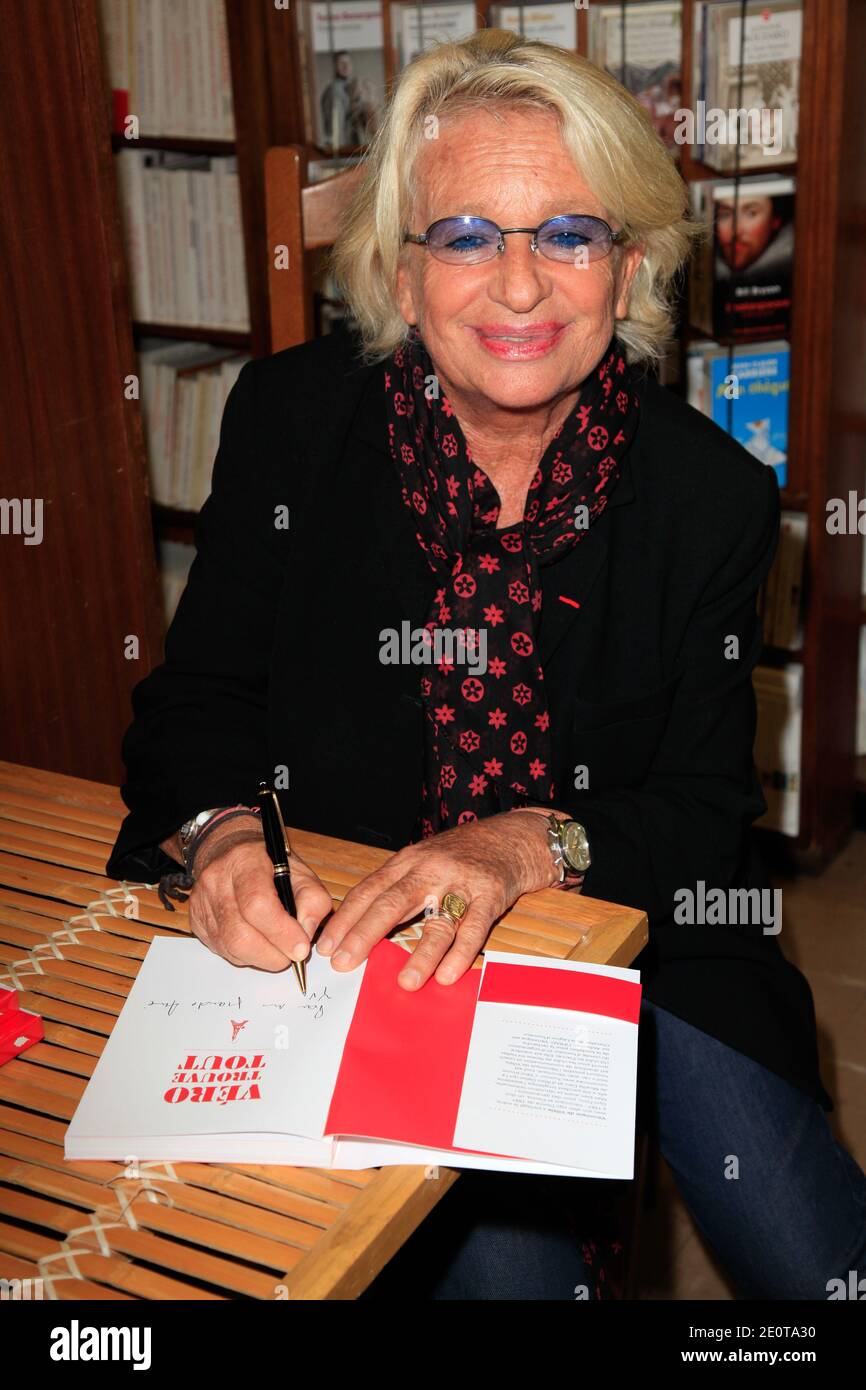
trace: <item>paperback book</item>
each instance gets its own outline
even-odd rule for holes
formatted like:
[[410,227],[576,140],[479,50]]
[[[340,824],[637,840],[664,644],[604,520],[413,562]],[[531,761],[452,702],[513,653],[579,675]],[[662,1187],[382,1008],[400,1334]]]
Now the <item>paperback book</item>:
[[767,179],[708,181],[691,183],[691,200],[694,219],[706,229],[703,242],[694,250],[689,287],[690,320],[695,326],[712,337],[745,341],[771,337],[786,337],[790,332],[793,272],[795,187],[793,178],[775,177]]
[[784,340],[728,349],[714,342],[692,344],[689,350],[687,365],[689,402],[727,431],[759,460],[774,469],[780,488],[787,484],[788,430],[788,407],[790,384],[790,346]]
[[346,1169],[416,1162],[628,1180],[633,1174],[638,1025],[641,989],[636,970],[496,952],[449,987],[432,980],[418,991],[405,991],[396,983],[407,953],[397,942],[381,941],[358,969],[339,973],[314,950],[308,960],[306,996],[291,970],[276,974],[232,966],[193,938],[155,937],[65,1136],[66,1158],[242,1161]]

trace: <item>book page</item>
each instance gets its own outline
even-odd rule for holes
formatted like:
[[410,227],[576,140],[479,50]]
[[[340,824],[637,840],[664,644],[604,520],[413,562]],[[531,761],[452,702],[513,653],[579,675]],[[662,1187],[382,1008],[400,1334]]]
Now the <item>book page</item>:
[[67,1133],[67,1152],[83,1158],[92,1140],[94,1156],[123,1158],[139,1152],[165,1157],[207,1148],[206,1136],[272,1133],[322,1140],[326,1114],[365,968],[339,974],[314,950],[307,963],[307,995],[303,997],[293,970],[272,973],[230,964],[193,938],[154,938]]
[[538,1175],[595,1178],[607,1178],[608,1174],[591,1170],[481,1153],[470,1153],[460,1150],[438,1149],[374,1140],[337,1138],[334,1143],[331,1167],[348,1171],[383,1166],[419,1165],[460,1169],[477,1169],[501,1172],[521,1172]]
[[633,1177],[638,1025],[640,990],[638,971],[521,957],[519,963],[505,953],[487,952],[473,1028],[454,1138],[455,1147],[504,1155],[518,1155],[549,1164],[577,1167],[618,1178]]

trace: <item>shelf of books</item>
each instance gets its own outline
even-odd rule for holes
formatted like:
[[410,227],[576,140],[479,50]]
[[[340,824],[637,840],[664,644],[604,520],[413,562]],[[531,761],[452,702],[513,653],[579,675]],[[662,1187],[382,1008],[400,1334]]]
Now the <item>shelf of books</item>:
[[100,0],[103,42],[111,95],[111,136],[125,239],[145,441],[166,621],[170,620],[191,565],[193,520],[208,493],[222,410],[230,389],[249,354],[250,320],[226,12],[222,0],[177,3],[173,0]]
[[[395,77],[418,52],[438,41],[462,37],[481,26],[504,27],[581,52],[622,80],[646,109],[689,185],[693,214],[707,229],[680,294],[678,338],[661,369],[662,380],[735,437],[778,477],[784,514],[778,556],[759,601],[766,653],[754,677],[760,720],[756,756],[769,808],[763,824],[818,854],[830,852],[851,820],[838,797],[854,784],[855,665],[862,673],[856,752],[866,756],[866,599],[850,593],[851,617],[837,618],[840,584],[850,586],[851,557],[835,572],[840,551],[826,544],[825,508],[840,484],[832,457],[819,457],[816,443],[831,408],[831,383],[813,384],[807,334],[828,342],[833,284],[814,258],[834,251],[845,218],[862,231],[864,210],[835,187],[828,219],[826,170],[834,132],[851,134],[847,107],[858,84],[842,73],[832,100],[822,89],[841,61],[849,0],[591,0],[554,4],[420,3],[416,0],[298,0],[290,8],[247,0],[100,0],[113,101],[113,147],[125,227],[155,520],[160,543],[168,616],[183,585],[194,516],[206,496],[220,415],[228,391],[249,351],[264,350],[267,304],[254,286],[265,261],[261,157],[268,144],[301,144],[306,150],[310,183],[329,177],[362,158]],[[323,258],[314,278],[316,331],[327,332],[345,314]],[[840,681],[850,680],[852,696],[825,698],[826,662],[837,657],[844,642]],[[821,720],[835,728],[833,789],[822,786],[821,745],[834,736]],[[808,228],[809,255],[797,254],[802,230]],[[257,52],[262,73],[245,56]]]

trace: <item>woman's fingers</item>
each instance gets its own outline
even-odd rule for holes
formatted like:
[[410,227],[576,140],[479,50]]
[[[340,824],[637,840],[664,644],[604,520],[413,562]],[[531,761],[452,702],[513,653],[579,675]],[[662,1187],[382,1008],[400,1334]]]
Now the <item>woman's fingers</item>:
[[329,892],[310,868],[293,852],[290,860],[291,880],[296,906],[296,916],[308,939],[312,939],[324,918],[333,911],[333,901]]
[[493,914],[476,899],[470,905],[462,921],[455,928],[447,919],[432,917],[426,920],[422,936],[411,957],[398,976],[398,982],[404,989],[419,989],[434,974],[440,984],[453,984],[472,965],[488,934],[493,920]]
[[348,891],[329,922],[317,944],[317,949],[321,955],[333,955],[351,931],[364,915],[383,895],[386,891],[406,877],[405,863],[398,863],[400,856],[396,854],[389,862],[366,877]]
[[252,966],[273,972],[287,969],[292,960],[299,961],[309,955],[311,937],[319,923],[333,905],[329,894],[309,867],[293,854],[290,863],[297,916],[285,912],[274,886],[273,869],[262,842],[239,844],[213,859],[205,868],[190,899],[190,920],[193,931],[208,947],[235,965]]
[[[350,970],[366,958],[373,946],[395,927],[416,915],[422,910],[425,894],[414,875],[407,875],[376,894],[371,903],[350,929],[341,934],[331,945],[331,962],[336,970]],[[332,921],[327,930],[327,936],[330,941],[334,925]],[[329,950],[323,950],[322,954],[329,954]]]
[[[282,906],[275,888],[272,869],[266,855],[262,854],[253,860],[251,856],[235,865],[232,880],[237,910],[244,924],[257,933],[283,956],[284,966],[264,966],[264,960],[269,954],[258,946],[256,963],[271,969],[284,968],[290,960],[300,961],[309,954],[310,939],[319,922],[332,907],[331,897],[309,868],[293,854],[290,861],[291,879],[297,914],[292,917]],[[252,938],[245,936],[244,940],[249,944]]]
[[482,898],[474,898],[457,930],[453,943],[435,968],[435,978],[441,984],[451,984],[461,977],[472,965],[483,946],[498,915],[497,909]]
[[451,892],[464,899],[469,906],[461,922],[454,924],[441,917],[426,917],[421,940],[398,978],[405,989],[420,988],[434,973],[441,984],[453,983],[469,968],[485,940],[496,917],[513,901],[509,868],[513,859],[512,826],[502,826],[497,837],[475,826],[455,828],[418,845],[401,850],[381,868],[352,888],[322,933],[317,949],[339,970],[351,970],[367,957],[371,949],[396,927],[419,916],[432,900],[439,905],[443,894]]

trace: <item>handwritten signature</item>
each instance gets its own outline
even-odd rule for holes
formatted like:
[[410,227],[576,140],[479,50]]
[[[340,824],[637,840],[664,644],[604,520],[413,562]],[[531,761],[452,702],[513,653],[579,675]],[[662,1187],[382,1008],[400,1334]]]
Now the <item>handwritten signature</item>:
[[311,992],[302,1007],[313,1012],[313,1018],[317,1020],[322,1018],[324,1014],[324,1009],[325,1001],[331,999],[326,986],[319,993]]

